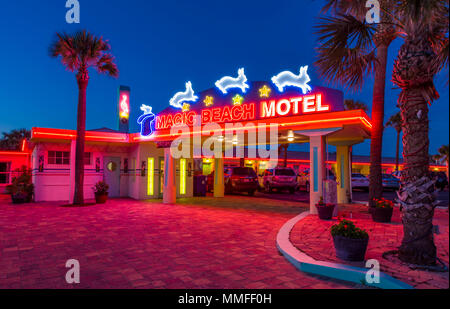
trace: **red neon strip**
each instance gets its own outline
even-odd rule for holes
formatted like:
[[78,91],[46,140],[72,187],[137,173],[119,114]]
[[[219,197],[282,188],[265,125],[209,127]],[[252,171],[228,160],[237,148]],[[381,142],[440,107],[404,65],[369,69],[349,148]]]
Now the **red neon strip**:
[[28,153],[24,152],[12,152],[4,151],[0,151],[0,155],[28,155]]

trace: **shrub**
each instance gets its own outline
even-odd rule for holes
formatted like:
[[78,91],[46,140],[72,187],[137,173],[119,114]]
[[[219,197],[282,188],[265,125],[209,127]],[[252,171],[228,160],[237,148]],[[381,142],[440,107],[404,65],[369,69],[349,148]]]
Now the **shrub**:
[[368,233],[366,231],[359,228],[355,226],[355,224],[351,221],[344,219],[340,222],[341,223],[332,226],[331,228],[331,232],[332,236],[340,236],[355,239],[368,239],[369,237]]
[[379,199],[372,199],[374,200],[374,204],[376,208],[392,208],[394,207],[394,203],[391,201],[387,200],[383,198]]
[[95,194],[96,194],[100,195],[107,194],[109,189],[109,185],[105,182],[104,181],[100,181],[96,183],[93,188]]
[[13,195],[17,194],[21,194],[26,195],[30,200],[34,193],[34,186],[32,182],[32,176],[30,172],[26,166],[23,166],[19,169],[14,170],[19,175],[14,177],[13,177],[11,185],[6,186],[7,193]]

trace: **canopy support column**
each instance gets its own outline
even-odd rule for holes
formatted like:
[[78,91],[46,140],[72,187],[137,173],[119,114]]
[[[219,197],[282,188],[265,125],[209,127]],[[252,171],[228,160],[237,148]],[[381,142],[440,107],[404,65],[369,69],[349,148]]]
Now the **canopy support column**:
[[176,192],[177,194],[175,176],[176,171],[175,160],[172,156],[170,147],[164,149],[164,159],[165,157],[164,166],[164,174],[163,197],[163,204],[176,204]]
[[215,169],[214,174],[214,197],[218,197],[220,198],[224,197],[224,161],[223,157],[221,158],[215,158],[214,161],[214,165]]

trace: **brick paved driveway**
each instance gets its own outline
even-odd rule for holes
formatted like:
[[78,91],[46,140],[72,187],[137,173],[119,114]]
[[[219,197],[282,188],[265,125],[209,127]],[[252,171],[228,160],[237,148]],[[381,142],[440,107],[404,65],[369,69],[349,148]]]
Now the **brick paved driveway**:
[[183,205],[164,205],[160,203],[120,199],[110,201],[106,204],[82,208],[64,208],[55,203],[15,206],[0,200],[0,288],[70,288],[65,282],[65,264],[67,259],[78,259],[81,265],[81,283],[76,287],[83,288],[342,288],[355,287],[343,283],[310,276],[299,272],[278,253],[275,246],[275,236],[282,224],[303,210],[298,203],[273,201],[242,196],[230,196],[211,207],[213,198],[182,200]]

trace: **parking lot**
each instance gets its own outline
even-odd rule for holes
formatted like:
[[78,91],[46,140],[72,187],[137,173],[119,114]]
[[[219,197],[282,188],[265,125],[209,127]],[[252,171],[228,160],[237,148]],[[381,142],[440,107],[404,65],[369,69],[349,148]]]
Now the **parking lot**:
[[[262,192],[258,192],[254,195],[267,198],[283,200],[290,201],[309,202],[309,193],[302,191],[298,191],[291,195],[289,192],[279,192],[275,191],[271,193]],[[449,207],[449,190],[437,192],[437,198],[439,202],[440,207]],[[368,192],[357,190],[353,190],[353,202],[368,202]],[[397,195],[395,191],[386,191],[383,193],[383,197],[389,200],[394,200]]]

